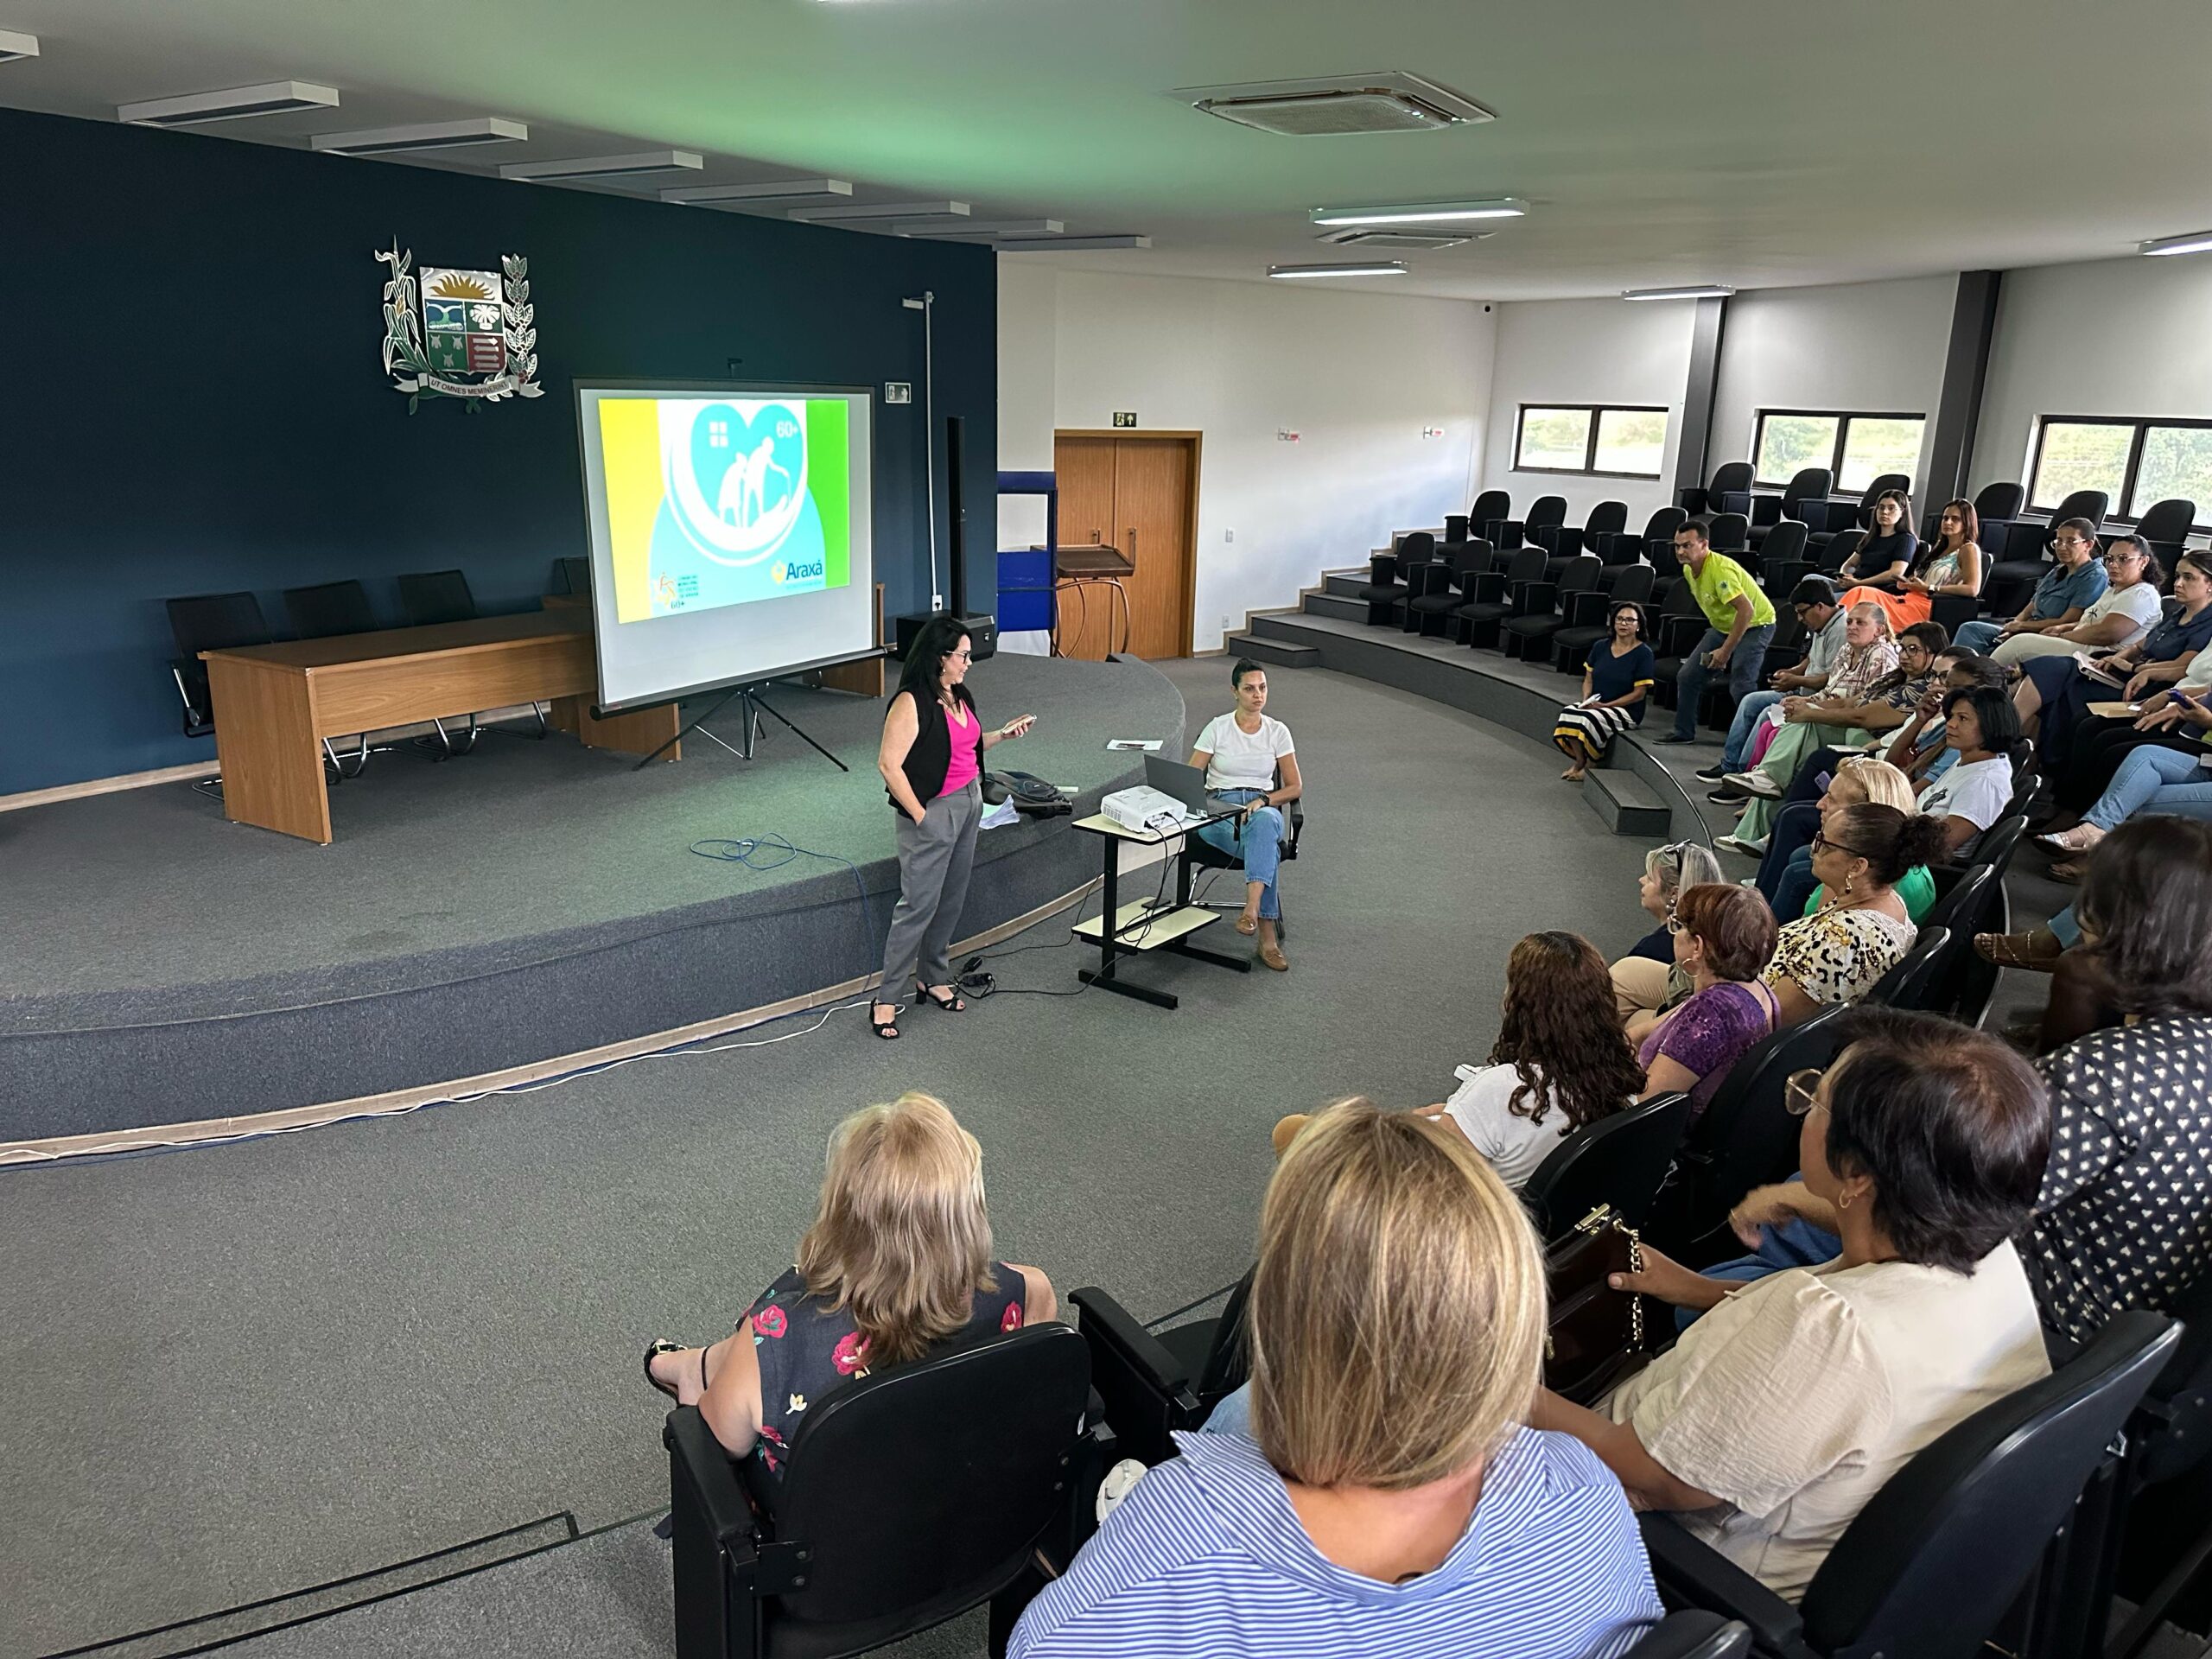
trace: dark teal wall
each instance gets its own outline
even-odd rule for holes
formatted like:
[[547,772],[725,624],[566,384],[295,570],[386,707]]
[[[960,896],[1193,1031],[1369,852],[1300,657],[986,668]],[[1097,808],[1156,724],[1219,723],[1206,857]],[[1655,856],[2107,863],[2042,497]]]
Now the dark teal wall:
[[[919,320],[900,296],[935,291],[938,414],[965,416],[968,522],[995,524],[995,299],[993,255],[982,247],[949,246],[185,135],[0,111],[0,794],[213,758],[213,741],[181,736],[163,598],[250,588],[282,634],[281,588],[355,575],[396,622],[397,573],[461,566],[485,609],[531,608],[556,557],[585,550],[572,378],[755,378],[916,387],[912,406],[878,406],[874,563],[891,614],[927,605]],[[545,396],[479,410],[429,399],[411,417],[379,364],[381,266],[372,255],[397,239],[422,264],[494,268],[503,252],[529,259]],[[971,571],[969,603],[993,603],[990,559]]]

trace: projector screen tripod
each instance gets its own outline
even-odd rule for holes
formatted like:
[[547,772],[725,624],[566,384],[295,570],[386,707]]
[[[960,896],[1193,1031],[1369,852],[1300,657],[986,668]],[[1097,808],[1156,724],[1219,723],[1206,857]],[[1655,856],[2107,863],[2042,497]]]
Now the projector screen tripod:
[[[642,770],[688,734],[696,732],[741,760],[753,760],[760,733],[760,714],[766,712],[844,772],[851,770],[845,763],[764,699],[765,683],[733,687],[702,714],[684,724],[677,734],[636,764],[632,770]],[[734,746],[707,728],[707,724],[734,700],[739,703],[743,717],[740,742]]]

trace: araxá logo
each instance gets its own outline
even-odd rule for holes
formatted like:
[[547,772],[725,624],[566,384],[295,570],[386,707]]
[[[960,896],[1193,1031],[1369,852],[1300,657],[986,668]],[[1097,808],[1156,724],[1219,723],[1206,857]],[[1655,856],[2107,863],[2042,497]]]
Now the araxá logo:
[[792,534],[805,505],[807,462],[804,407],[779,400],[668,400],[658,405],[665,496],[683,535],[705,556],[726,566],[752,566],[772,556]]
[[818,559],[809,562],[791,561],[779,562],[771,570],[772,581],[779,585],[786,582],[823,579],[825,574],[825,562]]

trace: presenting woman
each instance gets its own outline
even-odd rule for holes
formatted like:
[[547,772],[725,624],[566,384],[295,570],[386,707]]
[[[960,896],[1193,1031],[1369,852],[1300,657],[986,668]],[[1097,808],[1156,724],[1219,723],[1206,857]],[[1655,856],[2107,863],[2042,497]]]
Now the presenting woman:
[[1608,636],[1592,644],[1587,655],[1580,700],[1556,715],[1552,741],[1572,763],[1561,775],[1565,781],[1581,782],[1589,766],[1603,760],[1616,735],[1641,723],[1654,677],[1654,655],[1643,639],[1642,608],[1633,601],[1614,603],[1608,614]]
[[877,765],[899,817],[895,834],[902,888],[887,938],[880,989],[870,1014],[871,1025],[881,1039],[896,1039],[904,982],[912,976],[917,1004],[925,999],[948,1013],[965,1012],[949,963],[949,950],[964,902],[982,810],[981,754],[1001,741],[1025,734],[1035,721],[1027,714],[995,730],[985,730],[964,680],[971,661],[970,640],[956,617],[940,613],[925,623],[910,652],[884,721]]
[[1207,823],[1196,833],[1211,845],[1243,858],[1247,890],[1245,904],[1236,925],[1239,933],[1258,936],[1257,959],[1274,970],[1285,972],[1289,965],[1280,947],[1277,880],[1285,823],[1281,808],[1301,798],[1302,781],[1287,728],[1264,713],[1268,689],[1262,666],[1241,658],[1231,671],[1237,706],[1234,711],[1214,717],[1199,734],[1188,764],[1205,769],[1208,794],[1244,808],[1238,818]]
[[[1930,620],[1933,596],[1939,593],[1973,599],[1980,594],[1983,572],[1982,554],[1977,543],[1978,517],[1971,502],[1953,499],[1941,511],[1938,541],[1920,546],[1902,565],[1895,562],[1842,596],[1847,607],[1862,601],[1879,604],[1889,615],[1893,630],[1901,633],[1908,627]],[[1895,492],[1889,493],[1877,505],[1878,518]],[[1879,553],[1866,556],[1861,566],[1879,562]],[[1903,539],[1908,545],[1915,540],[1909,533]]]

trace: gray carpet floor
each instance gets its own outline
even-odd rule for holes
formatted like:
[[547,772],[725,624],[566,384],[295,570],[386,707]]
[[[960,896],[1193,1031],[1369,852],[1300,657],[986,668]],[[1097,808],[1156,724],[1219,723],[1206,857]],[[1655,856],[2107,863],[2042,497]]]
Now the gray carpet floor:
[[[1283,880],[1291,973],[1236,975],[1194,962],[1149,962],[1133,970],[1184,995],[1174,1014],[1089,990],[1072,998],[1002,995],[956,1018],[919,1009],[896,1045],[869,1039],[855,1009],[812,1035],[721,1054],[653,1059],[545,1090],[222,1148],[0,1173],[0,1458],[10,1498],[0,1512],[0,1655],[29,1654],[105,1638],[377,1567],[566,1509],[590,1529],[664,1502],[660,1399],[639,1381],[637,1355],[647,1338],[718,1336],[782,1266],[809,1217],[827,1132],[853,1106],[918,1085],[947,1098],[984,1144],[1001,1254],[1046,1268],[1062,1288],[1101,1283],[1149,1318],[1223,1287],[1247,1265],[1274,1118],[1352,1090],[1405,1107],[1442,1097],[1454,1064],[1486,1052],[1510,944],[1534,927],[1577,927],[1614,952],[1644,929],[1633,894],[1644,848],[1611,836],[1557,774],[1551,752],[1437,705],[1329,673],[1274,669],[1273,710],[1294,731],[1309,789],[1306,849]],[[994,963],[1007,988],[1072,991],[1081,956],[1071,947],[1028,950]],[[1225,662],[1168,664],[1197,723],[1230,703]],[[378,1641],[315,1651],[457,1649]],[[1066,936],[1052,922],[1018,943],[1056,945]]]

